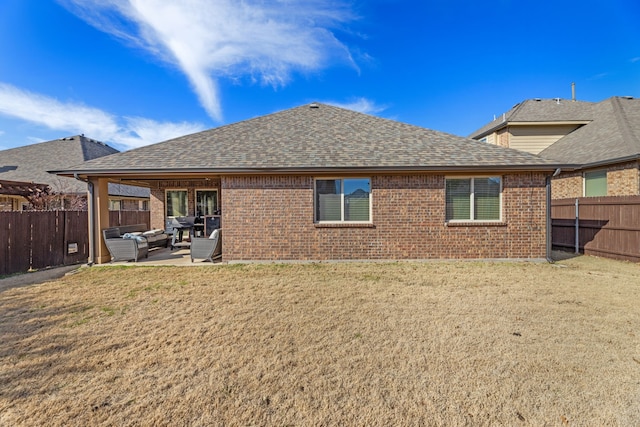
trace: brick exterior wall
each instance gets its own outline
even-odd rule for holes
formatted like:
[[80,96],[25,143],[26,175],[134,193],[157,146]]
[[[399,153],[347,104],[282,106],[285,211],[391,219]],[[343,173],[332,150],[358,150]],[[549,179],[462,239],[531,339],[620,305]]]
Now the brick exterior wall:
[[609,167],[607,171],[607,196],[617,196],[640,195],[640,173],[639,166],[640,162],[632,162]]
[[[610,166],[607,169],[607,196],[623,196],[640,195],[640,162],[636,161]],[[572,172],[562,173],[557,177],[552,180],[552,199],[558,199],[583,197],[583,174],[585,171]],[[585,170],[587,171],[603,169],[601,168]]]
[[583,181],[582,172],[570,172],[564,173],[564,172],[552,179],[551,188],[552,198],[555,199],[582,197],[583,191]]
[[503,222],[496,224],[445,224],[445,177],[441,175],[383,175],[371,177],[373,225],[323,225],[314,223],[313,176],[222,176],[222,189],[223,261],[253,260],[334,260],[357,259],[430,259],[479,258],[541,258],[545,256],[546,241],[545,236],[546,213],[545,208],[545,175],[537,173],[503,175]]

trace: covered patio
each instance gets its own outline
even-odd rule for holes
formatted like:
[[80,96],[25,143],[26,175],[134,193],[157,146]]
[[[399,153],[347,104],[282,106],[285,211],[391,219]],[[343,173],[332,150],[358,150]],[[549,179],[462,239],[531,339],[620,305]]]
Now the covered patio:
[[[220,177],[203,173],[188,173],[154,172],[137,173],[133,171],[125,174],[111,173],[107,176],[92,176],[87,178],[90,200],[89,204],[91,245],[93,249],[93,263],[100,264],[111,262],[111,255],[104,241],[102,230],[114,226],[109,220],[108,199],[108,183],[115,183],[142,186],[150,189],[150,229],[160,229],[172,232],[172,219],[178,217],[187,217],[199,223],[199,227],[191,228],[185,238],[192,237],[194,231],[201,235],[210,234],[212,225],[219,227],[221,218]],[[186,248],[171,251],[167,249],[149,251],[149,259],[139,259],[138,263],[157,265],[191,265],[188,244]],[[112,264],[127,264],[120,261]]]

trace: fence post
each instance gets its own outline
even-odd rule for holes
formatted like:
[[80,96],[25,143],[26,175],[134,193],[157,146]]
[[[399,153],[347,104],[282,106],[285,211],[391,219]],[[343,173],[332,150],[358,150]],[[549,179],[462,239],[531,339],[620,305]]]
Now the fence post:
[[579,255],[579,200],[577,197],[575,200],[575,253]]

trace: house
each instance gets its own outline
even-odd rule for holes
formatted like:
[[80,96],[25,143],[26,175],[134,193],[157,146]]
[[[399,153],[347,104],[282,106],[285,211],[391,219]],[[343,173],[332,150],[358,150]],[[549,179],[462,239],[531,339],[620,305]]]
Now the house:
[[554,178],[552,185],[553,199],[599,196],[621,196],[640,195],[640,100],[629,97],[612,97],[597,103],[563,100],[558,98],[551,100],[528,100],[515,106],[507,113],[470,135],[473,139],[530,152],[561,163],[578,165],[574,170],[564,171]]
[[0,180],[0,212],[9,211],[21,210],[23,204],[29,198],[39,194],[46,194],[50,188],[45,184],[37,184],[30,182],[11,181],[5,180]]
[[[0,180],[16,182],[10,189],[8,185],[0,187],[0,210],[22,210],[30,207],[34,194],[44,195],[51,193],[56,195],[47,197],[47,205],[54,208],[73,209],[83,208],[86,204],[87,184],[72,177],[63,177],[50,174],[46,171],[55,168],[63,168],[89,160],[119,152],[117,150],[101,142],[88,138],[83,135],[74,136],[0,151]],[[112,183],[109,187],[111,210],[148,210],[149,192],[147,188]],[[40,189],[40,193],[34,193],[33,189]]]
[[496,118],[468,136],[476,140],[537,154],[552,144],[580,127],[590,123],[593,119],[593,103],[580,101],[568,101],[560,98],[550,99],[544,99],[536,98],[517,104],[509,111]]
[[223,234],[222,253],[223,261],[296,260],[506,258],[544,258],[547,254],[547,179],[561,164],[531,154],[319,103],[314,103],[89,161],[73,167],[54,171],[63,176],[77,175],[92,182],[93,235],[95,243],[93,260],[98,263],[110,261],[99,230],[109,227],[105,195],[109,181],[149,186],[151,193],[151,228],[164,228],[167,218],[186,215],[208,215],[221,210]]

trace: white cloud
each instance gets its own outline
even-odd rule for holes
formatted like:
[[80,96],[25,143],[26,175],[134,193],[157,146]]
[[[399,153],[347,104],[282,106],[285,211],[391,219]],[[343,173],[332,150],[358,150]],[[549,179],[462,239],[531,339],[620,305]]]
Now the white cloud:
[[120,118],[96,108],[90,107],[78,102],[70,102],[64,103],[50,97],[20,89],[11,85],[0,83],[0,114],[26,121],[64,132],[78,134],[82,133],[92,138],[106,142],[114,143],[121,146],[125,149],[135,148],[203,130],[205,126],[195,123],[183,122],[179,123],[167,122],[159,122],[151,119],[136,117],[131,117]]
[[80,103],[68,104],[62,103],[52,98],[26,91],[4,83],[0,83],[0,113],[6,115],[25,120],[42,124],[52,129],[67,129],[75,131],[81,130],[88,134],[97,135],[112,135],[118,132],[118,128],[112,116],[100,110],[86,106]]
[[387,106],[374,104],[375,102],[363,97],[357,98],[347,102],[341,102],[327,101],[326,104],[359,112],[367,114],[376,114],[381,112],[387,109]]
[[125,117],[126,127],[130,132],[131,136],[127,137],[123,136],[121,139],[122,143],[132,148],[148,145],[149,141],[158,142],[193,133],[203,130],[203,126],[198,124],[187,122],[182,122],[178,123],[172,122],[160,122],[150,119],[138,117]]
[[177,67],[187,76],[203,107],[214,120],[222,121],[222,111],[217,82],[219,78],[239,79],[245,77],[276,87],[287,84],[294,72],[307,72],[319,70],[336,61],[343,61],[355,67],[348,48],[336,38],[331,30],[355,19],[344,0],[283,0],[266,2],[262,0],[183,0],[176,2],[161,0],[58,0],[79,17],[100,30],[141,47],[160,59]]

